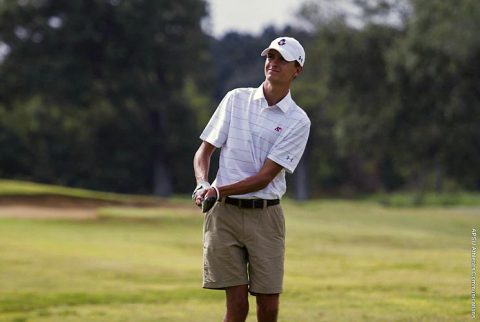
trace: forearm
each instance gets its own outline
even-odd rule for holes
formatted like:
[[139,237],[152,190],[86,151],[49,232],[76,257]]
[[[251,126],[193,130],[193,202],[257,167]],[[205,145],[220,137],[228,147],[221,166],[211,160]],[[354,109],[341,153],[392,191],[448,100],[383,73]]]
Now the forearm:
[[196,183],[198,184],[202,182],[208,182],[208,178],[210,162],[211,156],[215,148],[214,146],[207,143],[204,141],[195,154],[193,162],[193,166],[195,175]]
[[217,187],[219,191],[221,197],[233,195],[240,195],[249,193],[257,191],[267,187],[270,182],[279,174],[283,167],[276,163],[268,159],[267,159],[262,168],[258,173],[245,179],[240,181],[233,184]]
[[208,175],[209,171],[210,159],[202,156],[197,157],[198,153],[196,155],[195,153],[194,164],[194,170],[196,182],[197,184],[206,181],[208,181]]
[[264,174],[259,174],[252,176],[240,181],[233,184],[217,187],[220,193],[220,197],[223,197],[233,195],[240,195],[249,193],[257,191],[262,189],[266,187],[271,181],[269,177]]

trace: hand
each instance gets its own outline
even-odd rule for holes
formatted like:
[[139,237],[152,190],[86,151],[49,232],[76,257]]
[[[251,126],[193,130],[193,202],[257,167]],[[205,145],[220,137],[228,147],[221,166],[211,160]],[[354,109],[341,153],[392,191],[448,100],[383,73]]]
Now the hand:
[[214,188],[207,188],[209,189],[204,189],[200,190],[197,192],[194,200],[197,206],[200,207],[201,207],[204,200],[209,197],[214,197],[216,201],[217,200],[216,191]]
[[197,185],[192,194],[192,200],[197,204],[195,205],[200,206],[202,201],[203,201],[206,190],[210,188],[210,184],[208,182],[204,181],[205,182],[201,182]]
[[217,200],[218,200],[217,192],[215,188],[211,187],[211,188],[205,190],[206,194],[205,192],[204,199],[211,197],[214,197],[216,201]]
[[196,193],[194,197],[195,204],[199,207],[203,206],[202,205],[203,200],[205,199],[205,195],[206,195],[209,189],[202,189],[197,192]]

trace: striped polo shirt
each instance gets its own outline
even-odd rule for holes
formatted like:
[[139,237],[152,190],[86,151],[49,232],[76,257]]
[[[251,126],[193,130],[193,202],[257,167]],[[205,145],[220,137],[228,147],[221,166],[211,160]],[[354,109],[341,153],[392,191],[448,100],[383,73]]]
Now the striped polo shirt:
[[219,163],[219,169],[213,184],[219,186],[232,184],[259,173],[267,158],[275,162],[283,167],[282,171],[262,190],[242,195],[231,196],[238,198],[280,199],[284,194],[286,190],[285,171],[293,173],[304,151],[308,139],[310,127],[310,120],[306,114],[292,99],[290,93],[274,106],[269,106],[264,96],[263,85],[258,88],[241,88],[230,91],[222,100],[199,138],[221,149]]

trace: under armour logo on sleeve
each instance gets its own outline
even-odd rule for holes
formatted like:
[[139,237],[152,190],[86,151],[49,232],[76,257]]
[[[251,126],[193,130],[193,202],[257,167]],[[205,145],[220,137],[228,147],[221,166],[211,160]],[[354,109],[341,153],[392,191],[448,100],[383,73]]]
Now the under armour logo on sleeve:
[[294,158],[289,156],[287,156],[286,159],[288,161],[293,162]]

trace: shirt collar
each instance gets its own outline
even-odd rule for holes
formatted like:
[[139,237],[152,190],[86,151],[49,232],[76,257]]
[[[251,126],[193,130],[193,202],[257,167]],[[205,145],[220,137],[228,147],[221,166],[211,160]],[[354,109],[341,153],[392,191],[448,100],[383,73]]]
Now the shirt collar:
[[[291,104],[292,100],[290,90],[287,95],[280,101],[275,105],[279,107],[282,112],[286,113],[288,110]],[[255,91],[253,98],[255,100],[259,99],[263,99],[266,101],[263,90],[263,82]]]

